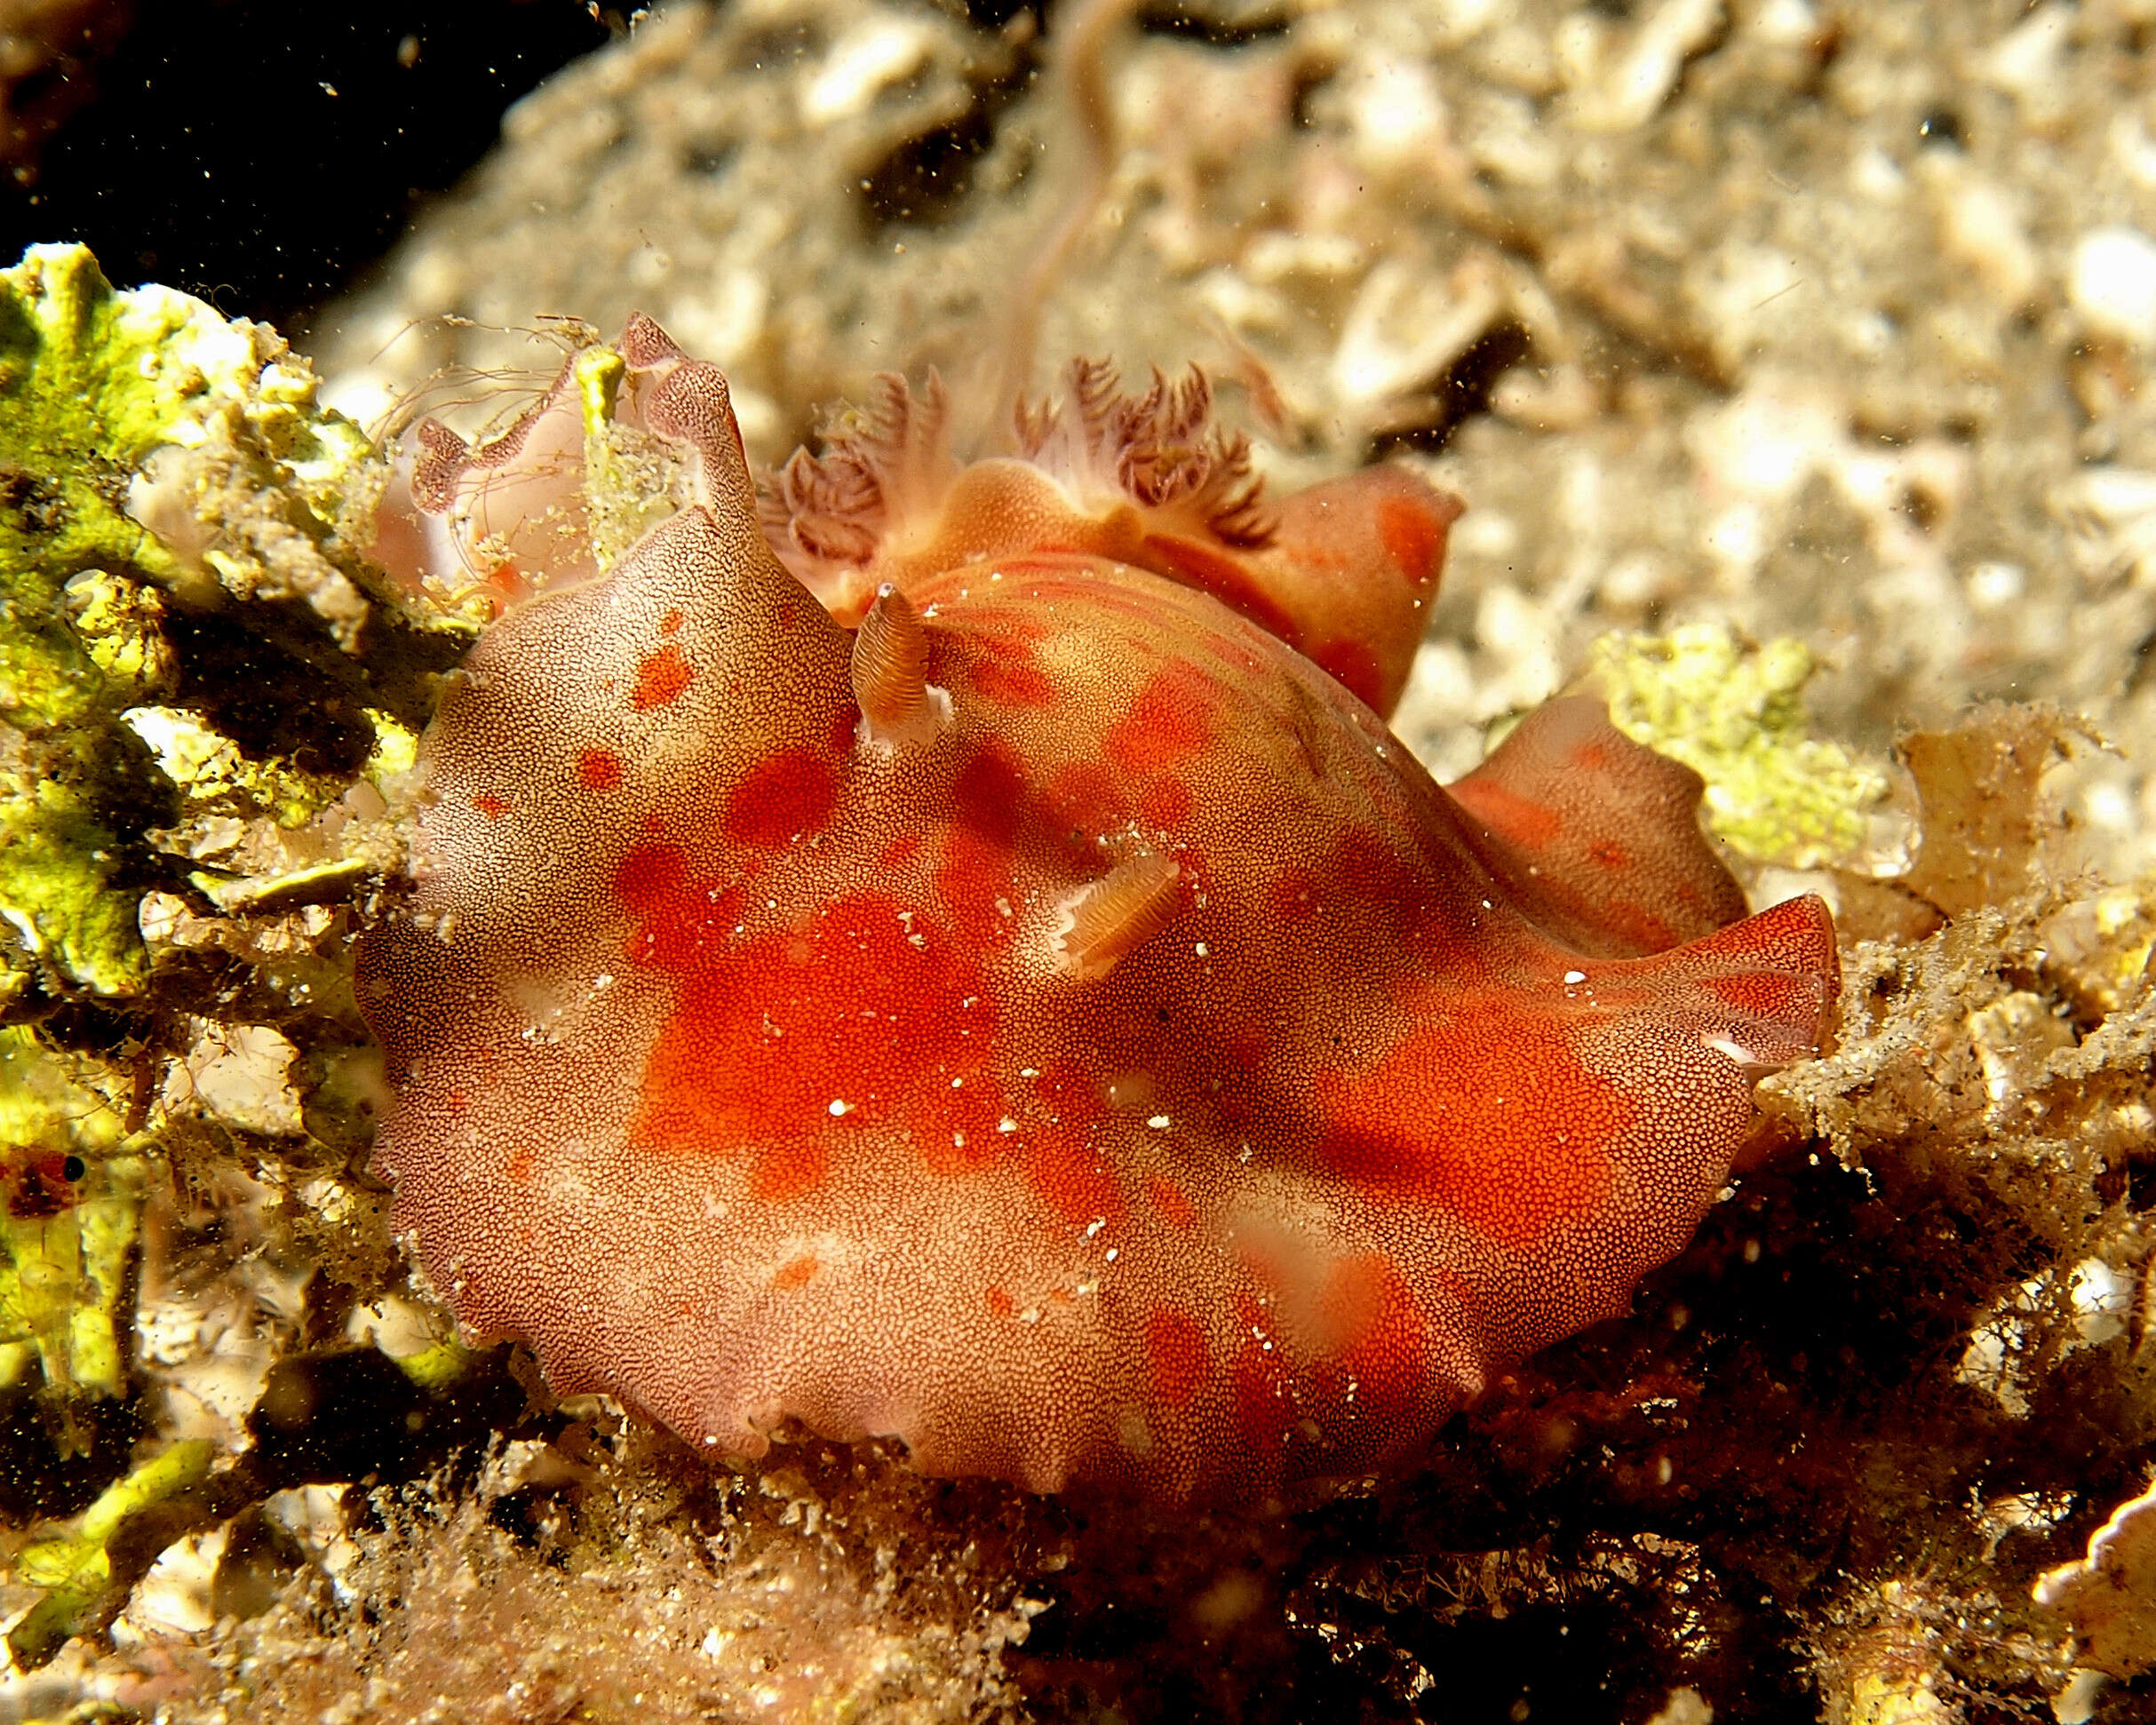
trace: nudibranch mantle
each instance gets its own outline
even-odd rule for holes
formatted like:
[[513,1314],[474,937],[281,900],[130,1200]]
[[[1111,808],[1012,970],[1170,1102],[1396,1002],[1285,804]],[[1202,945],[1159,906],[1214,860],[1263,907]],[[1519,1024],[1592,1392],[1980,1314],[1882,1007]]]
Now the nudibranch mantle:
[[[378,1147],[401,1228],[470,1335],[528,1339],[556,1389],[615,1391],[702,1447],[757,1455],[786,1419],[831,1439],[901,1438],[920,1468],[1054,1490],[1080,1481],[1220,1501],[1401,1461],[1509,1363],[1623,1307],[1640,1276],[1682,1247],[1726,1176],[1760,1072],[1813,1051],[1837,977],[1832,924],[1811,898],[1753,916],[1697,829],[1698,778],[1620,736],[1591,701],[1560,700],[1527,719],[1476,773],[1441,790],[1325,660],[1378,705],[1396,698],[1457,505],[1403,472],[1377,468],[1268,510],[1190,381],[1132,398],[1081,368],[1066,407],[1025,423],[1018,455],[962,468],[938,447],[933,401],[891,387],[847,440],[782,470],[759,503],[720,376],[639,319],[624,336],[620,419],[693,452],[691,500],[606,570],[549,586],[486,630],[427,732],[410,896],[363,944],[360,991],[399,1094]],[[513,482],[529,506],[577,461],[569,375],[525,425],[476,451],[429,432],[412,489],[449,520]]]

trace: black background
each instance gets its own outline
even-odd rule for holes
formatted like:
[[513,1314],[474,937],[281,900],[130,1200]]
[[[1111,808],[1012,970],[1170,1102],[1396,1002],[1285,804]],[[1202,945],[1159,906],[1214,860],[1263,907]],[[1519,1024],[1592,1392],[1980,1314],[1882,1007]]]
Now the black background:
[[573,0],[151,0],[112,57],[91,70],[97,93],[43,147],[28,185],[11,179],[0,190],[0,262],[11,263],[29,242],[83,241],[119,287],[155,281],[200,295],[225,313],[289,324],[350,282],[394,242],[418,201],[453,184],[493,146],[506,107],[569,61],[606,43],[622,19]]

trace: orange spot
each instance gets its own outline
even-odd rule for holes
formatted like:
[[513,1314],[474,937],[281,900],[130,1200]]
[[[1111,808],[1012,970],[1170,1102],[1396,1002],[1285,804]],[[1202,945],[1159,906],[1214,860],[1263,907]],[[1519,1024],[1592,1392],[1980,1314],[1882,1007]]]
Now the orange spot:
[[1822,997],[1821,981],[1817,975],[1792,975],[1764,970],[1700,976],[1698,984],[1712,996],[1745,1014],[1769,1021],[1778,1029],[1816,1024],[1820,1015]]
[[679,608],[670,608],[664,615],[658,626],[658,632],[663,636],[672,636],[680,630],[684,616]]
[[988,1311],[995,1317],[1007,1320],[1014,1316],[1016,1308],[1014,1300],[1008,1291],[998,1285],[990,1285],[984,1290],[983,1302]]
[[1221,1084],[1213,1103],[1222,1121],[1245,1132],[1259,1125],[1260,1109],[1272,1090],[1266,1078],[1273,1068],[1273,1043],[1261,1030],[1245,1029],[1229,1035],[1221,1043],[1218,1077]]
[[1449,524],[1419,504],[1397,497],[1382,499],[1377,509],[1378,533],[1388,556],[1419,592],[1436,580],[1442,564]]
[[1320,1313],[1330,1333],[1330,1350],[1342,1372],[1356,1382],[1355,1405],[1374,1419],[1397,1419],[1412,1412],[1426,1393],[1428,1376],[1427,1319],[1401,1268],[1381,1254],[1369,1253],[1341,1260],[1331,1268],[1320,1298]]
[[497,821],[506,814],[509,807],[506,801],[498,796],[489,793],[481,793],[472,798],[473,807],[486,818],[490,821]]
[[1043,577],[1052,580],[1070,576],[1074,568],[1087,574],[1101,566],[1101,560],[1086,552],[1070,547],[1061,547],[1044,538],[1023,553],[998,557],[995,567],[1008,578]]
[[672,704],[688,686],[694,671],[677,647],[670,644],[644,657],[639,664],[636,682],[629,698],[632,707],[640,711]]
[[784,751],[761,762],[729,795],[723,827],[733,841],[776,849],[800,835],[821,829],[830,814],[837,795],[836,772],[827,761],[802,749]]
[[[1033,615],[1023,614],[1006,604],[967,612],[960,640],[997,644],[998,651],[1005,643],[1027,663],[1032,662],[1034,648],[1051,635],[1050,624]],[[950,641],[953,637],[940,634],[930,639]],[[1087,565],[1097,567],[1090,559]]]
[[955,926],[964,938],[983,951],[1008,945],[1016,912],[1011,895],[1016,891],[1009,847],[996,845],[972,829],[959,826],[946,833],[943,860],[935,879]]
[[990,743],[977,750],[957,775],[951,787],[956,818],[996,843],[1007,846],[1014,836],[1025,788],[1022,773],[1015,759],[1000,747]]
[[1124,1208],[1119,1185],[1102,1157],[1072,1135],[1053,1127],[1043,1127],[1030,1133],[1023,1155],[1023,1170],[1029,1187],[1061,1221],[1082,1227],[1097,1219],[1114,1224],[1123,1219]]
[[819,1273],[822,1265],[813,1253],[803,1253],[780,1267],[770,1278],[769,1286],[776,1291],[793,1291],[804,1286]]
[[689,970],[728,940],[740,914],[740,894],[735,887],[721,887],[714,879],[688,879],[681,852],[671,846],[647,845],[631,851],[617,867],[612,883],[617,898],[641,919],[625,948],[631,960],[656,968],[676,971]]
[[1148,1177],[1145,1188],[1147,1201],[1152,1209],[1172,1227],[1180,1230],[1190,1228],[1196,1222],[1197,1213],[1186,1195],[1176,1184],[1162,1176],[1156,1175]]
[[916,1147],[924,1165],[935,1173],[951,1179],[977,1174],[996,1163],[1004,1141],[985,1110],[985,1091],[969,1097],[963,1084],[950,1096],[946,1116],[916,1135]]
[[1146,1317],[1145,1341],[1151,1379],[1158,1395],[1168,1407],[1179,1410],[1185,1407],[1211,1374],[1204,1335],[1197,1323],[1188,1313],[1173,1308],[1157,1308]]
[[513,1182],[520,1185],[528,1184],[532,1177],[536,1164],[535,1153],[528,1147],[520,1147],[510,1154],[505,1165],[507,1177]]
[[1497,780],[1485,775],[1465,779],[1445,789],[1473,817],[1514,842],[1529,849],[1554,845],[1563,831],[1563,818],[1546,805],[1522,796]]
[[1320,1152],[1331,1171],[1380,1195],[1445,1209],[1489,1238],[1514,1250],[1531,1248],[1559,1223],[1588,1221],[1608,1196],[1611,1170],[1609,1149],[1633,1117],[1633,1105],[1610,1081],[1582,1068],[1559,1023],[1516,1012],[1495,997],[1466,999],[1444,1019],[1406,1035],[1372,1068],[1358,1074],[1323,1073],[1317,1087],[1329,1127]]
[[988,700],[1006,706],[1041,708],[1054,704],[1057,694],[1047,674],[1039,668],[1030,642],[1001,633],[980,643],[981,650],[966,669],[975,689]]
[[1189,786],[1176,778],[1161,778],[1154,781],[1141,792],[1137,802],[1141,817],[1147,825],[1162,830],[1179,829],[1190,818],[1195,799]]
[[1040,793],[1044,815],[1054,825],[1059,838],[1089,843],[1094,836],[1125,825],[1130,817],[1128,805],[1116,776],[1102,762],[1073,761],[1058,767]]
[[1318,913],[1317,885],[1309,871],[1297,866],[1282,867],[1267,888],[1268,907],[1274,918],[1283,924],[1301,924]]
[[922,847],[922,834],[917,830],[901,834],[891,841],[879,856],[878,867],[885,870],[895,870],[910,866],[918,857]]
[[[1446,907],[1446,897],[1432,890],[1428,876],[1411,865],[1373,831],[1356,828],[1347,834],[1325,861],[1326,907],[1345,913],[1355,910],[1380,918],[1389,942],[1420,960],[1428,974],[1447,974],[1465,982],[1489,974],[1491,956],[1486,940],[1476,938],[1472,922],[1461,923]],[[1419,823],[1404,816],[1396,831],[1413,831]]]
[[1285,1363],[1271,1342],[1272,1327],[1265,1309],[1246,1293],[1237,1295],[1237,1329],[1241,1338],[1230,1371],[1237,1424],[1261,1471],[1276,1470],[1294,1412],[1293,1388]]
[[622,783],[623,770],[620,758],[611,751],[587,747],[579,752],[577,761],[577,775],[579,782],[585,789],[596,791],[612,791]]
[[[775,1201],[804,1196],[823,1185],[833,1151],[867,1129],[894,1129],[927,1146],[954,1137],[991,1144],[1002,1102],[985,1074],[996,1020],[979,973],[937,938],[914,944],[897,901],[870,893],[837,900],[806,926],[745,941],[704,938],[708,885],[688,879],[662,892],[639,939],[664,967],[683,972],[674,1010],[661,1027],[646,1063],[629,1134],[632,1144],[675,1153],[749,1158],[751,1195]],[[656,860],[640,868],[664,884],[668,871]]]
[[1213,720],[1217,704],[1211,689],[1186,668],[1175,667],[1157,672],[1142,686],[1126,714],[1103,735],[1102,750],[1109,759],[1134,775],[1150,776],[1183,765],[1213,741]]
[[1026,789],[1018,767],[1007,754],[991,745],[979,750],[959,774],[952,786],[953,820],[944,838],[943,855],[935,875],[935,885],[960,935],[978,948],[995,949],[1009,943],[1015,912],[1013,848]]
[[1110,1110],[1099,1083],[1089,1070],[1068,1058],[1049,1061],[1033,1082],[1039,1111],[1051,1122],[1073,1132],[1099,1126],[1110,1117]]
[[1294,616],[1279,604],[1248,565],[1235,558],[1178,536],[1150,534],[1144,540],[1138,560],[1143,566],[1209,594],[1291,646],[1299,644],[1301,631]]
[[762,1202],[780,1203],[812,1194],[821,1188],[828,1173],[829,1149],[823,1142],[808,1139],[798,1139],[758,1147],[751,1165],[748,1182],[750,1196]]
[[617,868],[613,884],[615,894],[632,910],[647,916],[657,910],[679,891],[685,878],[685,860],[680,849],[671,846],[646,845],[630,851]]
[[1313,661],[1364,704],[1377,708],[1385,691],[1382,674],[1373,652],[1360,640],[1337,640],[1319,647],[1312,656]]

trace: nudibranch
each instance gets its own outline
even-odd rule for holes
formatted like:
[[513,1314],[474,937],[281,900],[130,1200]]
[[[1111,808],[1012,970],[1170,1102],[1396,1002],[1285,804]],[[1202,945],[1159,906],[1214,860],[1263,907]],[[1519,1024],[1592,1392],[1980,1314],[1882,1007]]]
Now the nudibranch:
[[1123,395],[1102,369],[1077,367],[1061,401],[1022,417],[1012,456],[962,465],[943,448],[937,396],[890,385],[824,448],[754,485],[720,375],[640,318],[602,357],[614,425],[687,454],[680,506],[602,569],[578,512],[594,365],[583,361],[508,434],[473,449],[428,429],[411,483],[466,563],[526,560],[505,586],[535,591],[483,632],[426,734],[410,897],[363,942],[360,992],[398,1093],[378,1147],[400,1228],[470,1336],[527,1339],[558,1391],[610,1390],[710,1451],[760,1455],[783,1420],[838,1441],[895,1437],[929,1474],[989,1475],[1047,1492],[1080,1481],[1218,1501],[1403,1462],[1509,1363],[1624,1307],[1639,1276],[1682,1248],[1727,1175],[1760,1074],[1814,1051],[1838,972],[1832,923],[1816,898],[1753,915],[1697,826],[1698,778],[1621,736],[1590,700],[1561,699],[1526,719],[1474,774],[1441,790],[1387,729],[1458,505],[1403,471],[1380,467],[1267,507],[1240,441],[1213,430],[1198,378]]

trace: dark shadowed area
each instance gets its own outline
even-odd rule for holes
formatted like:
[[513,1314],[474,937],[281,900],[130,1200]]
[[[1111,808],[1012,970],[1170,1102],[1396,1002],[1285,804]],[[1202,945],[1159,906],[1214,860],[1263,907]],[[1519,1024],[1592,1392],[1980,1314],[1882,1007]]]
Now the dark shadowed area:
[[610,38],[608,13],[569,0],[476,0],[457,4],[280,4],[277,0],[188,0],[147,8],[101,62],[85,56],[51,71],[52,81],[94,83],[94,94],[54,131],[0,194],[0,253],[13,258],[32,242],[77,239],[91,247],[117,286],[155,280],[206,298],[226,313],[286,323],[352,280],[390,245],[425,196],[449,187],[496,142],[503,110],[553,72]]

